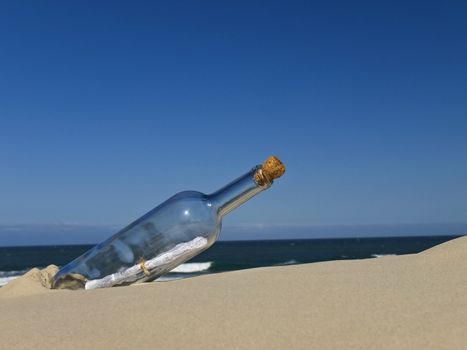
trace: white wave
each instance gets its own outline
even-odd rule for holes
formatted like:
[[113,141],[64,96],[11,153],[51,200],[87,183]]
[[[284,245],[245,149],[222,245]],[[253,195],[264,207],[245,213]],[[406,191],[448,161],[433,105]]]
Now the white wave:
[[274,266],[278,266],[289,265],[295,264],[299,263],[294,259],[291,259],[293,260],[290,260],[283,262],[275,264],[274,265]]
[[30,270],[28,269],[24,269],[26,270],[22,270],[4,271],[0,271],[0,278],[7,277],[17,276],[21,276],[22,275],[28,271]]
[[379,258],[389,256],[395,256],[398,254],[372,254],[371,256],[375,258]]
[[181,264],[169,272],[173,273],[191,273],[205,271],[209,269],[212,265],[212,262],[203,262],[199,263],[189,263]]
[[5,285],[12,280],[16,279],[16,278],[20,277],[19,274],[18,276],[6,277],[0,277],[0,287],[4,286]]
[[0,271],[0,287],[4,286],[5,285],[12,280],[17,278],[19,277],[28,271],[30,269],[24,269],[26,270],[7,271]]

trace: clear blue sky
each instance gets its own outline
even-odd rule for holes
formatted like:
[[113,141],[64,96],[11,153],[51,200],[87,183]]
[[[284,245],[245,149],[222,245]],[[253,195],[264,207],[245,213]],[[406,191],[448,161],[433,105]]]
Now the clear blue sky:
[[163,1],[159,2],[99,1],[61,2],[13,1],[0,3],[0,225],[71,223],[78,225],[125,225],[176,192],[190,188],[210,193],[274,153],[287,164],[287,173],[274,187],[227,217],[224,225],[289,225],[422,224],[467,222],[467,6],[466,2],[348,1]]

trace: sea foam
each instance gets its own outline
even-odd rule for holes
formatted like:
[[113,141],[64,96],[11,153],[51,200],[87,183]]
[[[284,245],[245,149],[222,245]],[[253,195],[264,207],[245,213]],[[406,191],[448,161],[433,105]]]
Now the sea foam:
[[397,256],[397,254],[372,254],[371,257],[375,258],[379,258],[389,256]]
[[212,262],[200,262],[198,263],[186,263],[179,266],[170,271],[172,273],[190,273],[206,271],[212,266]]

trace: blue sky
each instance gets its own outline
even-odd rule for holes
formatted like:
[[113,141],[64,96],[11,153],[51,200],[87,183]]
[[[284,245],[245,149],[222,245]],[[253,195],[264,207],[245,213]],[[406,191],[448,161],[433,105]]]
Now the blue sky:
[[[244,226],[257,227],[317,226],[388,225],[457,225],[467,222],[467,4],[459,2],[248,1],[80,2],[0,2],[0,227],[67,225],[117,228],[135,219],[176,192],[190,188],[210,193],[274,153],[287,165],[287,173],[272,188],[229,215],[224,222],[226,227]],[[15,236],[0,228],[0,244],[15,243]]]

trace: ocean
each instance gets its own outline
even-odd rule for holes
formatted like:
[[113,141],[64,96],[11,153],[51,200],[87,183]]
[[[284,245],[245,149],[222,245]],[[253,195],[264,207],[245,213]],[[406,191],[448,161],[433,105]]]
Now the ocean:
[[[336,239],[265,240],[257,241],[218,241],[211,248],[167,274],[159,278],[158,282],[191,277],[199,275],[259,267],[311,263],[324,261],[374,258],[391,255],[413,254],[460,236],[419,236],[415,237],[352,238]],[[93,245],[61,245],[59,246],[36,246],[0,247],[0,286],[4,285],[9,281],[18,277],[33,267],[44,267],[50,264],[62,266],[90,249]]]

